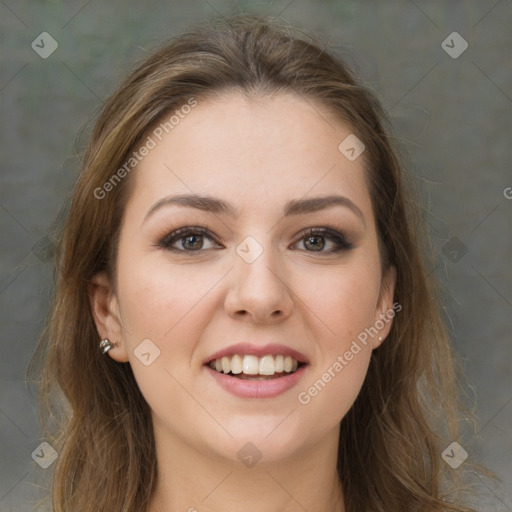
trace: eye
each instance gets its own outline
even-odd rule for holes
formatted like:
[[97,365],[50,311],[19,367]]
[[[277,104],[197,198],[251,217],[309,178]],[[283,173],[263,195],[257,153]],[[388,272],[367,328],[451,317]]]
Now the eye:
[[187,226],[175,230],[165,236],[158,244],[161,247],[169,251],[182,252],[199,252],[204,249],[220,248],[221,247],[217,242],[214,236],[206,228],[199,226]]
[[329,227],[321,227],[317,228],[311,228],[301,235],[301,239],[296,243],[302,243],[307,252],[334,253],[352,249],[354,247],[352,243],[348,242],[343,234]]
[[[206,249],[218,249],[223,247],[218,242],[216,238],[207,228],[200,226],[186,226],[175,230],[163,237],[157,245],[169,251],[178,252],[198,253]],[[351,249],[354,247],[352,243],[348,242],[343,234],[329,227],[319,227],[317,228],[311,228],[301,235],[301,238],[295,245],[302,243],[304,248],[307,252],[316,252],[325,254],[338,252]]]

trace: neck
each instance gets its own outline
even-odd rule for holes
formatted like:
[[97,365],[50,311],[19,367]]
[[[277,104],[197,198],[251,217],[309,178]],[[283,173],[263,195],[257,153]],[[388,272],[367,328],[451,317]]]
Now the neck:
[[267,512],[296,512],[306,510],[310,512],[344,512],[343,495],[336,468],[339,427],[335,428],[317,443],[292,454],[284,460],[269,462],[260,461],[252,467],[246,467],[241,463],[228,460],[178,441],[173,435],[155,425],[155,436],[158,470],[157,485],[147,512],[187,511],[192,512],[218,512],[226,510],[242,510],[246,512],[259,512],[263,509]]

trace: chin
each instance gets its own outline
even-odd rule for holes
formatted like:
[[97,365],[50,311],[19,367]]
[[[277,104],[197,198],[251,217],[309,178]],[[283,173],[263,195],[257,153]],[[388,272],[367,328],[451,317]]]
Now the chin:
[[288,418],[284,415],[238,418],[229,423],[227,427],[232,437],[223,432],[203,440],[208,446],[211,451],[230,462],[246,464],[257,460],[258,464],[275,463],[296,455],[314,439],[308,439],[308,430],[304,422],[300,425],[291,420],[295,413],[291,413]]

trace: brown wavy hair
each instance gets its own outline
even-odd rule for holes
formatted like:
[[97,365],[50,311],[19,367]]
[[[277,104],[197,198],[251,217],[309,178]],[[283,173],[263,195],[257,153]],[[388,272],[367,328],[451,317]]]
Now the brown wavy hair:
[[129,363],[119,363],[98,353],[99,338],[91,311],[87,287],[96,273],[106,271],[115,283],[116,249],[124,207],[130,195],[130,176],[125,177],[99,201],[95,194],[127,160],[152,125],[193,98],[198,100],[234,90],[261,97],[278,92],[294,92],[305,100],[322,104],[339,120],[349,124],[366,146],[364,155],[367,181],[377,224],[383,267],[394,265],[398,271],[394,300],[404,308],[395,318],[388,339],[372,354],[368,373],[358,398],[341,422],[338,458],[338,470],[348,512],[471,511],[461,501],[458,476],[469,462],[455,472],[441,458],[442,449],[459,437],[459,420],[468,417],[460,399],[459,373],[440,308],[432,258],[414,188],[404,173],[383,108],[353,71],[315,39],[298,35],[287,25],[262,16],[246,15],[203,23],[155,50],[134,69],[103,106],[82,159],[82,169],[71,199],[65,223],[58,236],[55,289],[46,327],[28,368],[36,371],[40,382],[40,418],[46,437],[60,454],[54,466],[51,498],[54,512],[80,511],[139,512],[146,510],[156,482],[157,466],[150,410],[136,383]]

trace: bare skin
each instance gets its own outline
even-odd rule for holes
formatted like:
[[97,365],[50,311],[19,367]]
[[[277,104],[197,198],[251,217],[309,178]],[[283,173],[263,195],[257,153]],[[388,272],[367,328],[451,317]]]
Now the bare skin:
[[[352,132],[349,126],[330,119],[320,106],[288,93],[251,101],[237,92],[199,103],[141,162],[134,173],[135,185],[124,215],[119,245],[116,294],[105,274],[96,275],[90,297],[99,334],[118,343],[107,355],[117,361],[130,363],[139,386],[152,411],[158,463],[158,481],[148,512],[179,511],[218,512],[228,510],[279,512],[344,512],[343,494],[336,471],[339,424],[361,390],[372,352],[387,338],[391,320],[338,371],[332,368],[338,357],[348,352],[359,333],[374,325],[393,306],[394,268],[383,275],[379,257],[376,228],[362,157],[350,162],[337,147]],[[282,344],[306,355],[308,363],[296,385],[273,398],[242,398],[222,388],[204,363],[214,353],[240,341],[262,346],[269,342]],[[194,194],[221,199],[234,207],[238,216],[170,204],[153,206],[164,198],[179,194]],[[339,195],[350,201],[311,212],[282,216],[287,201]],[[143,365],[134,352],[143,340],[149,340],[161,353],[150,365]],[[179,227],[200,225],[208,229],[208,234],[182,234],[164,248],[161,241]],[[343,247],[328,234],[305,235],[308,228],[328,227],[343,235],[351,248]],[[237,453],[247,444],[250,455],[262,457],[250,468]],[[250,264],[236,250],[240,243],[250,251],[263,250]],[[316,394],[307,390],[328,371],[332,378]],[[246,246],[249,235],[258,245]],[[298,401],[300,392],[310,400]]]

